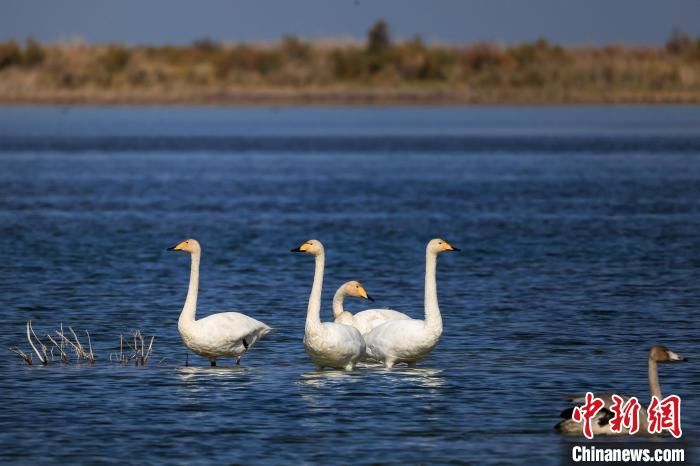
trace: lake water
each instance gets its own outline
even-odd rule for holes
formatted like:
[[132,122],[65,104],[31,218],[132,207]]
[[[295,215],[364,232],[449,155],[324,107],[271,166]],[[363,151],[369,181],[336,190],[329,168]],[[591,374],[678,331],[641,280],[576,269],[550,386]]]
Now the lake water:
[[[700,108],[676,107],[296,109],[136,108],[4,108],[0,109],[0,227],[4,260],[0,264],[0,391],[0,460],[4,463],[172,463],[181,464],[372,463],[561,464],[572,442],[553,432],[566,395],[593,389],[635,394],[647,403],[646,358],[649,347],[663,343],[692,362],[660,368],[662,390],[680,395],[687,453],[695,461],[700,427],[700,155]],[[425,243],[440,235],[464,252],[439,256],[438,289],[445,330],[437,349],[416,368],[316,372],[302,346],[306,305],[313,274],[313,258],[288,252],[308,238],[322,239],[327,250],[323,318],[329,321],[331,294],[345,280],[359,279],[380,305],[421,317]],[[230,359],[211,369],[205,359],[191,355],[188,368],[176,324],[187,289],[189,257],[164,249],[190,236],[199,239],[203,248],[199,317],[218,310],[240,310],[276,328],[235,366]],[[29,352],[23,326],[29,318],[43,335],[62,324],[90,332],[98,359],[96,364],[26,366],[6,348],[17,346]],[[122,335],[136,328],[156,337],[150,366],[136,368],[108,362]],[[346,307],[358,312],[365,302],[349,299]],[[676,446],[674,439],[660,439],[656,445]]]

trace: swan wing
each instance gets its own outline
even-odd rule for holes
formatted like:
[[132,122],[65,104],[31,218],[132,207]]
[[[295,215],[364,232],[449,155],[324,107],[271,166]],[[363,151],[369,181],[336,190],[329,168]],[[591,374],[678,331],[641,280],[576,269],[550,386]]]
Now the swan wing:
[[352,317],[352,325],[358,329],[362,335],[366,335],[375,328],[383,324],[388,321],[395,320],[406,320],[411,318],[402,312],[389,309],[368,309],[355,314]]
[[304,339],[304,344],[313,361],[320,367],[349,368],[353,366],[359,360],[365,357],[365,344],[362,336],[357,329],[351,326],[331,322],[321,323],[320,328],[312,332],[306,332]]
[[440,336],[436,335],[426,329],[424,320],[408,319],[387,321],[374,329],[365,336],[368,357],[377,361],[410,362],[419,360],[426,356],[435,346]]
[[214,353],[240,355],[268,333],[272,329],[265,324],[244,314],[236,312],[222,312],[205,317],[196,321],[197,330],[200,336],[199,340]]
[[331,352],[342,354],[355,354],[360,355],[364,354],[365,348],[365,342],[358,330],[351,326],[332,322],[327,322],[322,324],[324,331],[323,339],[326,346]]
[[[614,417],[614,412],[610,409],[613,405],[612,393],[594,393],[595,397],[600,399],[605,403],[604,407],[599,410],[592,419],[591,427],[594,435],[624,435],[628,433],[627,428],[622,428],[620,432],[612,432],[610,422]],[[570,407],[563,410],[560,414],[561,420],[555,427],[559,432],[567,434],[583,435],[583,424],[572,421],[572,417],[575,407]],[[586,402],[585,395],[579,396],[569,396],[566,399],[576,405],[581,405]],[[639,419],[642,432],[646,427],[646,421],[643,416]],[[618,395],[626,402],[631,397],[624,395]]]

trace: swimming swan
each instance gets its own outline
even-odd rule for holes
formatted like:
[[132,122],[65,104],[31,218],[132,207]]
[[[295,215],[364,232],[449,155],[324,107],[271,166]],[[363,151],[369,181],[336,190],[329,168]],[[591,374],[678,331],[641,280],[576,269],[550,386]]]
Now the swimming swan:
[[406,320],[391,320],[377,327],[365,335],[367,354],[369,358],[383,363],[385,367],[390,368],[397,363],[404,362],[414,368],[416,363],[428,355],[437,344],[442,332],[442,321],[437,299],[436,270],[437,254],[446,251],[460,251],[444,240],[437,238],[429,242],[426,249],[425,295],[424,300],[425,320],[410,319]]
[[[663,399],[660,388],[658,376],[657,363],[674,363],[687,361],[687,359],[678,355],[664,346],[656,346],[650,349],[648,356],[648,382],[651,395],[656,396],[659,400]],[[609,423],[614,418],[614,413],[609,409],[614,403],[611,393],[604,393],[594,395],[603,400],[605,405],[592,419],[591,427],[593,435],[628,435],[629,430],[622,426],[619,433],[611,430]],[[576,422],[571,419],[574,409],[572,407],[562,411],[561,415],[564,419],[555,426],[556,430],[564,434],[583,435],[583,423]],[[641,408],[639,419],[639,434],[648,434],[648,421]],[[585,404],[585,396],[569,398],[570,401],[576,404]],[[620,395],[625,404],[630,397]]]
[[353,327],[333,322],[320,322],[320,309],[325,257],[324,248],[321,242],[317,240],[309,240],[291,251],[294,252],[302,252],[315,257],[315,273],[311,293],[309,298],[305,328],[304,345],[306,351],[319,370],[328,367],[339,369],[353,370],[356,364],[365,355],[365,342],[359,331]]
[[343,309],[343,301],[346,296],[350,296],[361,297],[369,300],[374,301],[367,293],[362,285],[356,281],[351,281],[342,285],[337,291],[333,299],[333,311],[335,322],[352,326],[358,329],[363,336],[378,326],[390,320],[409,319],[411,318],[400,312],[389,309],[369,309],[353,314]]
[[214,314],[198,320],[195,319],[199,281],[199,269],[201,253],[200,243],[193,239],[188,239],[168,249],[175,251],[183,251],[191,254],[191,270],[189,287],[185,303],[178,321],[178,329],[185,346],[195,353],[209,359],[212,366],[216,366],[216,357],[236,357],[239,365],[241,355],[249,350],[257,341],[265,336],[271,329],[265,324],[238,312],[227,312]]

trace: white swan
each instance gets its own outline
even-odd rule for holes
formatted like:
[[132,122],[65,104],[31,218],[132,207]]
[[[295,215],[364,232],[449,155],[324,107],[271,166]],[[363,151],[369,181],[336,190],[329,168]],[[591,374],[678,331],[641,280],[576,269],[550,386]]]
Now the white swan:
[[314,279],[308,305],[305,329],[304,344],[306,351],[319,370],[326,367],[349,370],[353,370],[356,364],[365,355],[365,342],[358,330],[351,326],[330,322],[320,322],[320,308],[324,268],[324,248],[321,242],[317,240],[309,240],[291,251],[300,252],[315,256],[315,270]]
[[198,320],[195,319],[197,303],[201,249],[200,245],[195,239],[189,239],[167,249],[177,251],[183,251],[191,254],[191,270],[189,287],[185,303],[178,321],[178,329],[185,346],[198,355],[209,358],[212,366],[215,366],[217,357],[236,357],[239,365],[241,355],[252,347],[256,342],[267,334],[272,329],[263,323],[238,312],[227,312],[214,314]]
[[[657,363],[674,363],[687,361],[687,359],[675,353],[664,346],[655,346],[650,349],[648,355],[648,382],[651,395],[656,396],[659,400],[663,399],[659,383]],[[620,432],[613,432],[609,423],[615,415],[609,408],[614,404],[611,393],[601,393],[594,396],[603,400],[605,405],[592,419],[591,427],[593,435],[628,435],[629,430],[621,426]],[[571,419],[574,409],[570,407],[561,412],[562,419],[554,428],[562,434],[583,435],[583,424]],[[643,435],[648,434],[648,421],[645,415],[639,414],[639,434]],[[585,396],[567,398],[572,402],[579,405],[585,403]],[[619,395],[626,402],[631,397]]]
[[351,281],[342,285],[337,291],[333,299],[333,311],[335,322],[352,326],[358,329],[363,336],[378,326],[390,320],[410,319],[410,317],[400,312],[389,309],[370,309],[362,311],[353,315],[351,312],[344,310],[343,303],[345,297],[350,296],[361,297],[369,300],[374,301],[367,293],[362,284],[356,281]]
[[446,251],[460,251],[444,240],[437,238],[429,242],[426,249],[425,295],[424,300],[425,320],[410,319],[389,321],[375,328],[366,335],[367,354],[369,358],[383,363],[385,367],[390,368],[396,363],[405,362],[412,367],[431,352],[438,342],[442,332],[442,321],[437,299],[436,270],[437,254]]

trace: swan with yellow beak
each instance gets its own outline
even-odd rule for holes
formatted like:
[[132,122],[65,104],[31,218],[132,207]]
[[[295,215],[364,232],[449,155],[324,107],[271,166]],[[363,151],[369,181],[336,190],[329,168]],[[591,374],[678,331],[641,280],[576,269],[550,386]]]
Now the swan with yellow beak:
[[199,242],[194,239],[186,239],[167,250],[187,252],[191,257],[191,269],[188,293],[178,321],[178,329],[185,346],[196,354],[208,358],[212,366],[216,366],[216,358],[227,357],[236,357],[239,365],[241,355],[246,352],[260,339],[270,332],[271,328],[257,320],[237,312],[225,312],[213,314],[201,319],[196,320],[197,301],[199,282],[199,269],[201,254],[201,248]]

